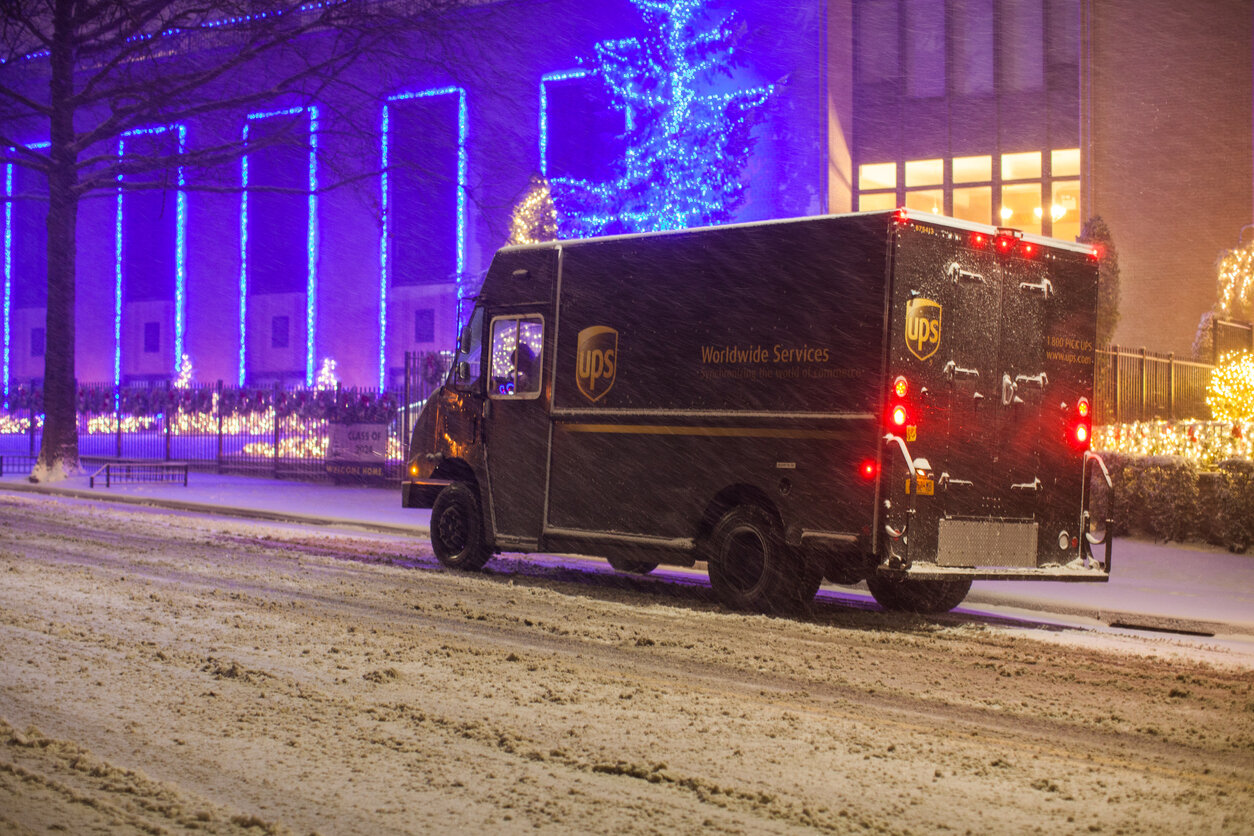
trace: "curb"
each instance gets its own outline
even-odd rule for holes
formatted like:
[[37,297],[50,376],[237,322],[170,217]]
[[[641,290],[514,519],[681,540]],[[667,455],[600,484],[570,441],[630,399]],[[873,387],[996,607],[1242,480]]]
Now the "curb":
[[227,506],[180,500],[105,494],[81,489],[15,482],[0,481],[0,491],[37,494],[72,499],[109,502],[135,506],[273,522],[297,523],[329,527],[354,529],[392,535],[429,537],[429,528],[424,526],[406,526],[383,523],[373,523],[350,519],[343,519],[251,508]]

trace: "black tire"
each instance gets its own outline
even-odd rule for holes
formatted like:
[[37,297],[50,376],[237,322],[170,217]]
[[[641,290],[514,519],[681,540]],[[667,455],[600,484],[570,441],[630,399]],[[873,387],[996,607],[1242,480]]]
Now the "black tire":
[[633,574],[646,575],[656,569],[660,565],[657,561],[640,560],[618,557],[611,557],[606,559],[611,567],[620,572]]
[[806,606],[813,599],[821,581],[821,572],[798,557],[783,542],[774,519],[759,507],[746,505],[734,508],[722,517],[711,533],[707,558],[711,586],[720,602],[731,609],[768,613],[793,612]]
[[964,600],[970,589],[972,581],[969,577],[950,580],[901,579],[874,574],[865,580],[875,600],[886,610],[924,614],[933,614],[946,612],[958,606]]
[[483,518],[475,491],[468,484],[457,482],[444,488],[437,496],[432,508],[430,529],[433,550],[438,560],[449,568],[472,571],[481,569],[491,557],[491,551],[484,543]]

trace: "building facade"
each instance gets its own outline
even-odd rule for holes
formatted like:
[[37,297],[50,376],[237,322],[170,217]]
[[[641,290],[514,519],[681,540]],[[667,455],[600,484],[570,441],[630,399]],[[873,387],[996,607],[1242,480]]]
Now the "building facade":
[[[494,252],[508,238],[510,214],[535,175],[604,178],[621,147],[622,120],[583,63],[600,41],[640,36],[644,22],[628,0],[589,4],[572,0],[514,0],[473,5],[438,43],[443,62],[415,61],[412,70],[355,69],[352,99],[283,101],[209,123],[155,124],[127,135],[109,153],[140,155],[232,137],[245,143],[244,156],[212,172],[172,170],[164,190],[105,190],[85,200],[79,212],[77,374],[83,382],[166,381],[187,353],[200,382],[310,384],[324,358],[333,358],[342,382],[364,386],[394,385],[406,351],[447,349],[454,340],[462,297],[473,293]],[[1204,0],[1187,6],[1156,0],[728,0],[743,25],[731,85],[776,87],[745,174],[750,188],[738,220],[905,206],[1072,239],[1086,218],[1101,214],[1113,230],[1122,268],[1123,306],[1117,342],[1187,353],[1198,319],[1214,303],[1214,261],[1254,218],[1250,1]],[[43,376],[44,263],[39,177],[11,161],[4,169],[5,382],[11,385]],[[436,47],[415,41],[414,55]]]

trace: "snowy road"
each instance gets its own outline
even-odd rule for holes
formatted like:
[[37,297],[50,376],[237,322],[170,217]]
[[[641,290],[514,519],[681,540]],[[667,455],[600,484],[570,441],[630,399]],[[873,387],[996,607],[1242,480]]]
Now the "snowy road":
[[936,832],[1248,832],[1254,829],[1254,675],[1249,656],[1202,642],[1118,634],[968,612],[930,620],[881,613],[851,594],[827,590],[805,620],[773,619],[722,612],[698,578],[636,579],[555,559],[495,559],[481,576],[440,571],[428,552],[399,537],[109,507],[36,496],[0,496],[0,831],[277,833],[546,832]]

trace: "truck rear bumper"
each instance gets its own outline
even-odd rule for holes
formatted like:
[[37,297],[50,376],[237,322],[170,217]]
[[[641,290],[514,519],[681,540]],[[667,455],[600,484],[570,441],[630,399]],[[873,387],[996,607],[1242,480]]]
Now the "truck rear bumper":
[[1029,567],[950,567],[921,562],[912,564],[909,568],[894,568],[882,567],[878,570],[881,575],[905,579],[932,580],[950,580],[960,578],[976,580],[1060,581],[1067,582],[1105,582],[1109,580],[1110,574],[1099,565],[1084,567],[1076,561],[1071,564],[1055,566]]

